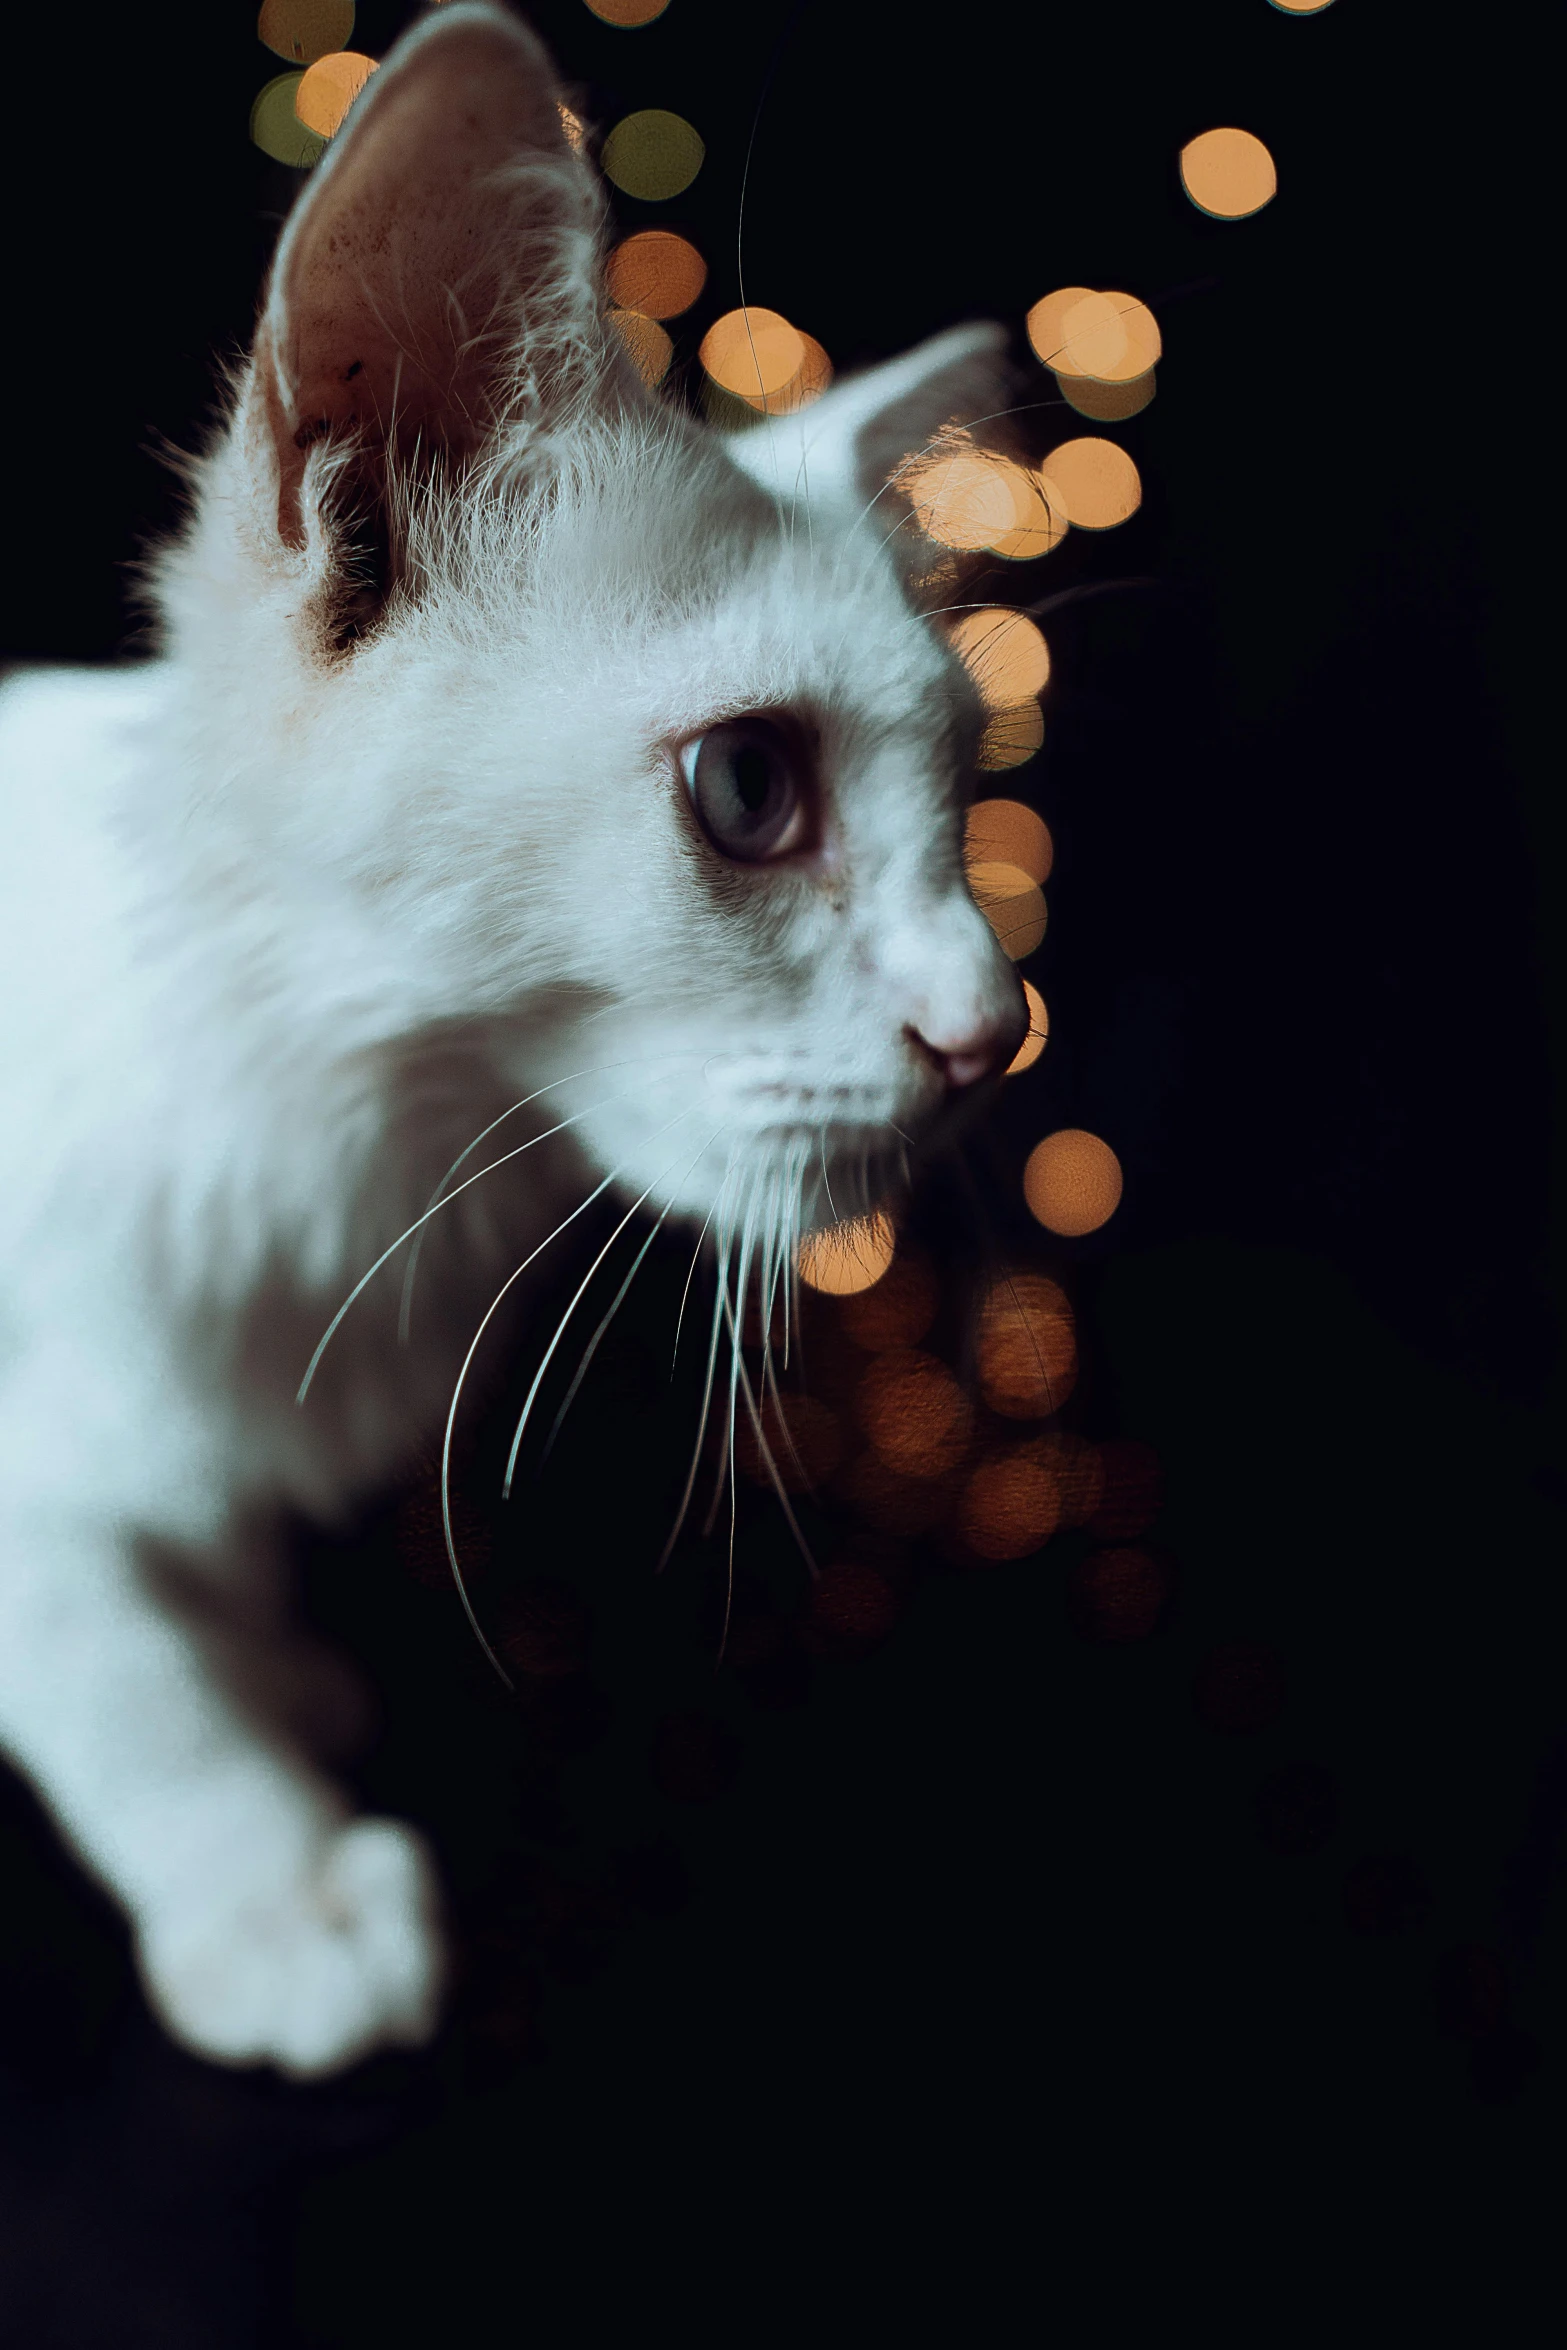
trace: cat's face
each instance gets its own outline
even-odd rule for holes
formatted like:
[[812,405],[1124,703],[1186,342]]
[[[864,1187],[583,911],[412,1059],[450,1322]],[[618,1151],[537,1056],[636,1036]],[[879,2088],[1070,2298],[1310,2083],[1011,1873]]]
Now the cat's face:
[[[599,709],[616,720],[617,748],[585,791],[577,871],[584,910],[573,968],[614,1007],[565,1024],[563,1048],[579,1067],[628,1054],[631,1067],[569,1091],[602,1102],[583,1122],[597,1161],[703,1215],[720,1199],[733,1212],[774,1177],[788,1185],[812,1218],[858,1210],[875,1199],[889,1171],[1015,1050],[1024,1026],[1018,983],[965,885],[960,845],[978,720],[964,678],[861,538],[831,527],[830,511],[808,541],[771,521],[742,567],[704,609],[652,627],[628,657],[622,685],[606,677]],[[623,838],[635,859],[618,875],[605,871],[604,842]]]
[[[297,611],[323,640],[296,678],[290,714],[300,775],[341,778],[315,844],[320,864],[440,1017],[520,1015],[517,1083],[551,1085],[550,1104],[620,1189],[716,1222],[820,1220],[870,1205],[909,1145],[940,1129],[1010,1057],[1026,1026],[1019,985],[963,881],[962,828],[980,712],[942,636],[910,609],[888,541],[898,517],[874,496],[884,462],[943,420],[975,341],[958,338],[843,389],[797,419],[727,444],[640,393],[602,327],[590,260],[594,202],[583,167],[559,139],[547,66],[515,20],[471,6],[443,12],[384,66],[286,235],[234,441],[275,581],[295,570]],[[514,303],[522,318],[482,386],[466,380],[470,334],[441,369],[412,363],[452,309],[449,262],[424,250],[430,219],[471,212],[496,159],[528,154],[521,218],[498,222],[486,311]],[[383,592],[366,629],[326,647],[353,555],[345,515],[382,498]],[[451,162],[450,122],[476,90],[490,109],[466,172]],[[448,457],[426,477],[381,419],[412,413],[419,450],[443,427]],[[421,130],[443,181],[400,219]],[[393,247],[401,329],[377,345],[390,301],[375,273]],[[502,420],[478,443],[453,429],[481,406]],[[373,461],[343,473],[335,448],[366,449]],[[341,255],[361,243],[346,294]]]

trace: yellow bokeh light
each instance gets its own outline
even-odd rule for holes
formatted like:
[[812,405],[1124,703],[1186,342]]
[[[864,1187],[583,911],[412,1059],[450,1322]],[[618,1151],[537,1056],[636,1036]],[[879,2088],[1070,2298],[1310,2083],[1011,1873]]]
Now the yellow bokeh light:
[[297,169],[307,169],[320,159],[325,143],[320,136],[304,127],[295,110],[295,95],[303,76],[299,71],[273,77],[258,94],[252,106],[249,125],[252,142],[273,160]]
[[607,313],[609,323],[624,345],[644,382],[651,387],[661,382],[667,372],[673,356],[673,344],[666,330],[653,319],[631,310],[612,309]]
[[1270,0],[1270,4],[1281,12],[1299,16],[1321,13],[1325,8],[1332,4],[1332,0]]
[[1024,870],[1009,863],[985,860],[968,866],[969,886],[976,902],[990,924],[1004,953],[1015,962],[1035,951],[1045,936],[1048,915],[1042,891]]
[[689,121],[663,109],[644,109],[624,117],[605,138],[600,160],[605,176],[626,195],[647,202],[666,201],[681,193],[696,177],[706,156],[704,142]]
[[1051,501],[1061,507],[1074,527],[1095,530],[1113,528],[1128,519],[1141,506],[1141,483],[1135,463],[1119,445],[1101,438],[1086,436],[1060,444],[1044,461],[1040,474]]
[[801,1280],[809,1287],[827,1295],[848,1296],[867,1289],[882,1278],[894,1258],[895,1232],[889,1217],[880,1213],[871,1216],[846,1219],[802,1239],[797,1252],[797,1266]]
[[1253,214],[1269,203],[1277,191],[1277,172],[1271,152],[1256,135],[1230,125],[1204,132],[1181,150],[1179,161],[1183,184],[1193,204],[1212,217],[1235,220]]
[[976,1360],[982,1395],[989,1408],[1005,1418],[1042,1419],[1058,1411],[1071,1394],[1078,1374],[1075,1322],[1070,1304],[1058,1283],[1042,1275],[1016,1272],[992,1281],[981,1303],[977,1331]]
[[1043,714],[1037,702],[1031,701],[993,715],[983,730],[977,754],[977,763],[982,771],[1003,772],[1022,765],[1036,754],[1045,739]]
[[620,242],[608,256],[606,275],[611,300],[622,309],[636,311],[663,322],[683,314],[699,298],[707,278],[707,265],[694,245],[675,232],[655,229],[636,233]]
[[293,101],[300,123],[326,140],[334,136],[358,95],[377,68],[374,59],[352,51],[337,51],[319,58],[303,73]]
[[889,1468],[918,1481],[939,1477],[956,1466],[968,1448],[973,1422],[972,1406],[948,1366],[934,1356],[899,1347],[875,1356],[861,1382],[858,1401],[861,1421],[873,1450]]
[[263,0],[257,20],[257,37],[268,49],[302,67],[329,53],[344,50],[352,33],[355,16],[354,0]]
[[1051,671],[1048,645],[1042,633],[1026,615],[1003,606],[990,606],[965,613],[951,625],[949,636],[954,650],[969,671],[983,702],[992,710],[1008,709],[1042,692]]
[[1029,1029],[1021,1046],[1004,1073],[1008,1077],[1022,1073],[1038,1060],[1048,1040],[1049,1025],[1047,1008],[1038,990],[1027,980],[1023,984],[1029,1019]]
[[967,811],[965,853],[967,862],[997,861],[1016,866],[1041,887],[1049,877],[1053,861],[1053,844],[1046,823],[1031,809],[1017,800],[998,798],[978,801]]
[[1117,1156],[1102,1139],[1084,1130],[1063,1129],[1043,1139],[1028,1156],[1022,1185],[1029,1210],[1042,1225],[1061,1236],[1077,1237],[1099,1229],[1115,1211],[1122,1197],[1123,1175]]
[[599,20],[623,29],[635,29],[656,20],[669,5],[669,0],[585,0],[585,4]]

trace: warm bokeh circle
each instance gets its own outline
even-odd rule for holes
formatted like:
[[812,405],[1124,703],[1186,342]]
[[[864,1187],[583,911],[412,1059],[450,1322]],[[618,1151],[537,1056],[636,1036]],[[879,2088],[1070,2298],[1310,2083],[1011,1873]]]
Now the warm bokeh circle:
[[1100,1228],[1116,1210],[1122,1196],[1123,1180],[1120,1164],[1114,1152],[1100,1137],[1081,1129],[1062,1129],[1044,1138],[1029,1155],[1024,1171],[1023,1186],[1026,1203],[1038,1222],[1063,1237],[1083,1236]]

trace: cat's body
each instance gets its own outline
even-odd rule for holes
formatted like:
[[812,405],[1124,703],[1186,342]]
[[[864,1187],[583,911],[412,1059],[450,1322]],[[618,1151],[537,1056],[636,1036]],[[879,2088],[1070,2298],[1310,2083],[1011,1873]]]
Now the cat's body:
[[[162,568],[166,656],[113,674],[34,673],[0,692],[0,1737],[133,1920],[145,1982],[170,2027],[205,2053],[314,2071],[431,2027],[442,1968],[430,1864],[408,1830],[354,1821],[285,1718],[332,1674],[294,1646],[267,1568],[266,1523],[282,1504],[334,1515],[436,1430],[481,1317],[512,1272],[595,1197],[709,1223],[727,1260],[777,1262],[803,1217],[858,1204],[867,1173],[1004,1059],[1018,1033],[1017,986],[962,884],[959,808],[978,713],[950,654],[909,610],[880,518],[861,519],[889,460],[950,414],[979,341],[958,336],[832,395],[786,436],[765,429],[737,453],[644,396],[599,318],[592,180],[559,134],[554,83],[532,37],[496,10],[457,7],[424,27],[382,71],[289,227],[231,429],[205,469],[192,530]],[[531,1145],[431,1219],[406,1343],[399,1343],[400,1256],[335,1330],[302,1409],[295,1390],[335,1309],[478,1134],[506,1114],[461,1175]]]

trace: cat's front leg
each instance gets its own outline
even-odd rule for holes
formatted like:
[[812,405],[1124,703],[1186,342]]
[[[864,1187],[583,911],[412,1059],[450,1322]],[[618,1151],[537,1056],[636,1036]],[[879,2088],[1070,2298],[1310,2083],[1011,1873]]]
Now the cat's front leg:
[[296,2076],[332,2072],[385,2043],[417,2044],[433,2030],[441,1986],[442,1946],[433,1873],[420,1838],[402,1823],[350,1817],[344,1797],[286,1742],[245,1718],[207,1667],[191,1628],[152,1592],[125,1546],[93,1527],[47,1522],[0,1527],[0,1741],[30,1777],[77,1851],[128,1910],[145,1990],[171,2035],[203,2056],[230,2063],[269,2062]]

